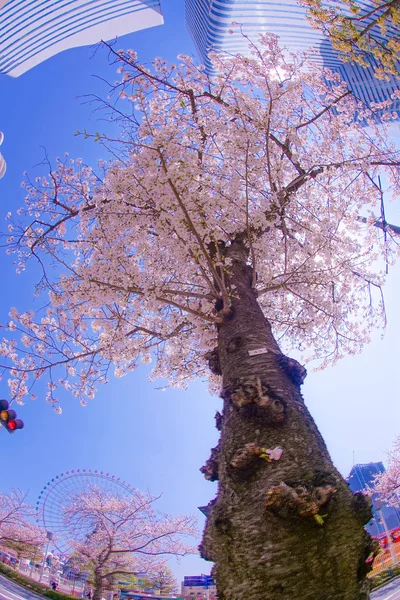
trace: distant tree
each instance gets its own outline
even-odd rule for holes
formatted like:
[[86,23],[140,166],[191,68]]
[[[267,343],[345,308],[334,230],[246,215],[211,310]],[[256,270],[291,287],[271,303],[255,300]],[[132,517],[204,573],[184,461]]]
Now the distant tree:
[[7,547],[15,552],[19,560],[23,558],[30,559],[37,562],[42,560],[43,556],[43,543],[41,539],[37,544],[26,543],[18,541],[10,540],[6,542]]
[[[321,367],[362,349],[374,327],[386,324],[382,290],[386,264],[391,264],[397,251],[392,229],[384,218],[378,174],[386,173],[388,193],[400,195],[400,150],[390,141],[386,124],[377,126],[373,111],[360,106],[336,75],[313,68],[304,71],[302,58],[286,59],[274,36],[264,35],[250,57],[217,55],[212,58],[217,74],[212,80],[186,56],[177,67],[157,58],[152,66],[141,66],[133,51],[110,52],[116,57],[121,80],[115,89],[122,102],[108,107],[121,130],[118,140],[97,133],[94,137],[109,148],[111,163],[100,165],[99,173],[67,158],[46,176],[28,184],[23,224],[10,222],[10,250],[17,253],[17,270],[24,270],[27,259],[36,258],[44,272],[36,293],[44,293],[47,306],[38,314],[11,309],[10,334],[0,345],[12,397],[20,401],[39,377],[47,376],[47,400],[60,413],[59,394],[64,387],[85,404],[107,378],[112,364],[118,377],[136,368],[140,362],[155,362],[154,374],[182,387],[195,377],[208,375],[213,391],[222,388],[223,410],[215,419],[222,438],[202,470],[208,480],[219,480],[218,497],[211,502],[200,554],[213,562],[219,596],[226,600],[336,598],[351,600],[367,597],[365,578],[375,547],[363,528],[365,513],[332,463],[324,443],[299,393],[306,372],[303,366],[283,353],[279,344],[320,360]],[[80,548],[96,547],[101,531],[93,529],[92,538]],[[389,107],[383,116],[389,121],[393,116]]]
[[144,586],[142,586],[142,579],[139,579],[139,575],[135,574],[128,573],[118,578],[118,587],[122,590],[129,590],[138,589],[146,586],[146,578],[145,581]]
[[159,569],[155,569],[152,575],[145,580],[145,585],[150,588],[155,592],[160,595],[168,595],[177,593],[178,589],[178,583],[171,570],[168,566],[164,566]]
[[7,492],[0,492],[0,542],[15,550],[19,554],[28,556],[36,553],[43,545],[45,541],[45,535],[41,528],[33,524],[34,510],[32,506],[26,502],[26,494],[18,489],[13,489]]
[[388,463],[386,471],[377,475],[374,480],[373,486],[367,490],[370,493],[377,494],[380,499],[388,504],[400,508],[400,437],[398,437],[393,444],[392,450],[388,454]]
[[100,600],[104,589],[114,589],[119,579],[132,575],[153,579],[156,573],[165,571],[165,559],[169,556],[182,556],[195,550],[183,542],[182,537],[196,534],[193,518],[187,517],[171,517],[156,513],[153,507],[156,498],[135,490],[129,498],[122,498],[93,486],[89,491],[71,496],[69,504],[65,507],[63,517],[75,533],[71,539],[74,550],[75,560],[79,560],[81,569],[88,570],[93,581],[93,600]]
[[354,62],[364,67],[371,66],[371,55],[376,61],[374,68],[375,76],[380,79],[389,79],[392,75],[400,77],[400,0],[375,0],[369,3],[360,3],[355,0],[335,0],[331,1],[319,0],[300,0],[301,4],[309,8],[309,17],[312,24],[323,32],[330,40],[334,48],[338,50],[343,60]]

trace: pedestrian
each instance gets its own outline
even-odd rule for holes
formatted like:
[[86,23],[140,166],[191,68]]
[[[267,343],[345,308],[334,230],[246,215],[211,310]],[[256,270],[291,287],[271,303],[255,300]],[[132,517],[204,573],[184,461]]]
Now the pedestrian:
[[51,588],[52,586],[53,591],[56,591],[57,587],[57,583],[53,580],[51,583]]

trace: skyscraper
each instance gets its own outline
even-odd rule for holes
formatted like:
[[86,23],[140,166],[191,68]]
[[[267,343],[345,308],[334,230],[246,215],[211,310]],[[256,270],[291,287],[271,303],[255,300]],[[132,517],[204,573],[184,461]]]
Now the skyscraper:
[[164,23],[159,0],[56,0],[0,0],[0,72],[15,77],[20,75],[50,57],[66,49],[93,44]]
[[[353,466],[347,479],[350,489],[355,493],[363,490],[368,486],[373,485],[373,480],[376,475],[385,471],[382,461],[377,463],[359,464]],[[389,530],[395,529],[400,527],[400,510],[382,503],[381,512]],[[371,535],[376,536],[385,533],[384,525],[379,517],[377,513],[376,500],[373,495],[373,505],[372,507],[373,517],[370,522],[366,525],[366,529]]]
[[232,27],[232,23],[237,23],[241,26],[242,30],[251,40],[256,42],[259,34],[268,32],[278,35],[281,40],[281,44],[300,51],[305,51],[311,46],[317,47],[321,40],[321,34],[308,23],[305,18],[305,10],[297,4],[296,0],[250,0],[246,2],[238,0],[186,0],[186,17],[188,28],[199,53],[207,68],[211,72],[211,64],[207,56],[210,50],[222,50],[229,53],[248,53],[248,42],[237,27]]
[[[385,100],[396,90],[400,89],[399,81],[393,77],[389,82],[374,79],[372,66],[375,60],[371,56],[371,68],[365,68],[341,61],[337,52],[323,35],[308,23],[305,9],[297,4],[296,0],[228,0],[185,0],[187,25],[199,53],[209,73],[213,70],[208,55],[209,50],[222,51],[234,54],[239,53],[248,54],[248,40],[243,37],[238,26],[232,26],[233,22],[241,26],[242,31],[251,41],[256,42],[260,33],[270,32],[279,36],[281,45],[293,51],[306,52],[311,46],[315,51],[310,56],[311,60],[338,73],[357,97],[368,104]],[[360,2],[363,6],[368,7],[369,2]]]

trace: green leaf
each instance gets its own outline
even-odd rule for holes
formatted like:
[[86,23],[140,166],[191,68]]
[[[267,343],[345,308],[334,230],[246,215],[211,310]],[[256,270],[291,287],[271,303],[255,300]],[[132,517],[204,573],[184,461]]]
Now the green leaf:
[[[324,520],[322,516],[318,514],[315,514],[314,517],[314,519],[319,526],[323,526],[324,524]],[[326,516],[325,514],[324,516]]]

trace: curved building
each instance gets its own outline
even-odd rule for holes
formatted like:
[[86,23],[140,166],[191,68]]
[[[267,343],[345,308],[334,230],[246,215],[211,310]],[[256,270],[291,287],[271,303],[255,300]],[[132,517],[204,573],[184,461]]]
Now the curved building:
[[64,50],[75,47],[93,44],[164,23],[159,0],[0,0],[0,72],[16,77],[48,58]]
[[[233,27],[231,23],[238,23],[246,36],[256,42],[259,34],[269,32],[279,36],[282,45],[300,51],[306,51],[312,46],[317,47],[321,41],[321,34],[309,24],[305,18],[305,9],[298,5],[296,0],[251,0],[246,2],[238,0],[185,0],[187,25],[199,53],[207,68],[211,73],[212,67],[207,55],[210,50],[216,51],[220,50],[234,54],[239,52],[244,54],[248,53],[248,41],[243,36],[237,27]],[[235,33],[228,33],[231,29]]]
[[[363,68],[354,64],[341,62],[338,53],[321,33],[310,25],[306,18],[306,10],[294,0],[186,0],[186,18],[189,31],[208,72],[212,74],[212,66],[208,56],[209,50],[248,54],[248,41],[232,23],[240,25],[244,34],[256,42],[260,33],[269,32],[279,36],[281,45],[293,51],[305,52],[311,48],[315,51],[310,54],[310,58],[319,65],[327,67],[338,73],[357,97],[367,103],[384,101],[395,91],[400,89],[400,81],[394,77],[389,81],[376,80],[372,67],[374,60],[371,56],[371,68]],[[373,6],[372,1],[359,0],[358,4],[366,11]],[[389,36],[394,32],[394,28],[388,32]]]
[[[0,179],[3,177],[6,171],[6,163],[1,153],[0,154]],[[4,139],[4,135],[0,130],[0,145],[1,145]]]

